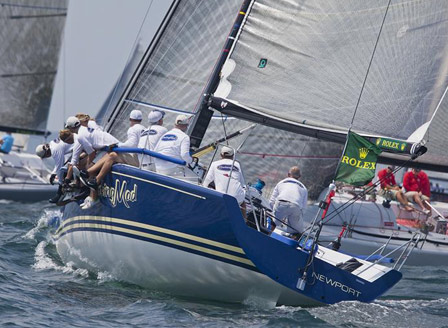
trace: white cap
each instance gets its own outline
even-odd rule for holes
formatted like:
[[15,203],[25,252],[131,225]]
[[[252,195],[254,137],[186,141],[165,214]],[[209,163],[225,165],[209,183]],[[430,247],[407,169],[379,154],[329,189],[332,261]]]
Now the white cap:
[[233,156],[234,154],[234,150],[232,148],[225,146],[223,146],[220,153],[222,154],[220,155]]
[[166,113],[160,110],[152,110],[148,115],[148,119],[149,123],[156,123],[161,119],[164,117],[165,114]]
[[189,121],[190,117],[186,115],[181,114],[176,117],[175,124],[178,125],[188,125],[189,123]]
[[129,118],[133,120],[137,120],[141,121],[142,119],[142,112],[139,110],[132,110],[130,114]]
[[40,157],[40,158],[44,158],[45,154],[46,154],[46,150],[44,149],[44,145],[46,144],[41,144],[37,146],[35,151],[36,155]]
[[65,125],[66,128],[75,128],[81,125],[79,119],[73,116],[72,116],[68,118]]

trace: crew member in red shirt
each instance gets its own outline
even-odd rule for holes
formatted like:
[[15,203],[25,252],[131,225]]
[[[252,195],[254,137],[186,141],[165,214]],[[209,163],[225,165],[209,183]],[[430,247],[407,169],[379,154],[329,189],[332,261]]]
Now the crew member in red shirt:
[[407,198],[404,195],[397,184],[393,172],[396,166],[388,166],[388,167],[378,172],[378,178],[381,183],[380,188],[379,195],[384,196],[389,196],[390,199],[399,201],[404,207],[406,210],[411,211],[413,210],[413,207],[409,205]]
[[428,202],[431,196],[430,189],[430,182],[427,174],[423,171],[419,169],[415,169],[418,173],[418,177],[420,180],[420,189],[423,195],[427,197],[428,197]]
[[422,209],[425,214],[431,214],[430,207],[427,203],[430,199],[422,193],[420,179],[418,175],[420,171],[419,169],[414,169],[414,168],[404,174],[403,181],[403,186],[406,190],[405,197],[410,201],[417,203]]

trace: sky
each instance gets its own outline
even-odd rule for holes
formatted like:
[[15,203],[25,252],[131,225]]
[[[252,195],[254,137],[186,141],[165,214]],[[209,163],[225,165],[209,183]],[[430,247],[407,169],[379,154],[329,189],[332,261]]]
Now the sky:
[[79,112],[85,112],[94,117],[117,82],[137,42],[146,47],[150,42],[164,17],[172,1],[166,0],[69,0],[67,19],[64,34],[64,38],[59,59],[58,69],[50,109],[47,130],[56,131],[62,128],[66,118]]

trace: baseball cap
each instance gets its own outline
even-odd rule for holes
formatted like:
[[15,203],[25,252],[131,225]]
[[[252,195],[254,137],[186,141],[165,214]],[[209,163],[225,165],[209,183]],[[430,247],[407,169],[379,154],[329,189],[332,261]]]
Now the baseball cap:
[[175,124],[178,125],[188,125],[189,123],[189,121],[190,117],[186,115],[181,114],[176,117]]
[[73,116],[72,116],[68,118],[65,125],[66,128],[75,128],[80,126],[80,122],[79,119]]
[[394,169],[395,171],[395,165],[389,165],[388,168],[393,171]]
[[148,115],[149,124],[150,123],[156,123],[161,119],[164,117],[165,114],[166,113],[160,110],[152,110]]
[[142,112],[139,110],[132,110],[129,117],[130,119],[135,120],[141,121],[142,119]]
[[221,155],[233,156],[234,154],[234,150],[232,148],[225,146],[223,146],[221,150]]
[[40,158],[44,158],[44,157],[46,153],[47,149],[46,146],[45,148],[46,144],[41,144],[37,146],[35,150],[36,155],[40,157]]

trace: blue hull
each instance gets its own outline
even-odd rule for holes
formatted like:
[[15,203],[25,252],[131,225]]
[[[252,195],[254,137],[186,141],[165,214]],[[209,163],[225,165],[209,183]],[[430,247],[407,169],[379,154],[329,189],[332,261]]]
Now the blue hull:
[[[88,210],[81,210],[78,204],[72,203],[66,205],[60,226],[54,235],[57,241],[74,233],[97,232],[116,235],[149,243],[156,244],[221,262],[257,273],[263,273],[292,291],[320,303],[333,303],[346,300],[370,301],[384,292],[400,279],[401,274],[395,271],[386,274],[381,284],[373,286],[367,282],[361,287],[356,277],[329,264],[316,262],[315,273],[339,282],[359,292],[356,298],[353,293],[335,290],[324,284],[307,285],[303,293],[295,287],[300,267],[303,267],[307,257],[306,253],[247,227],[235,199],[212,190],[150,172],[123,165],[114,165],[112,173],[108,175],[100,190],[100,203]],[[280,258],[287,259],[279,261],[275,254],[285,254]]]

